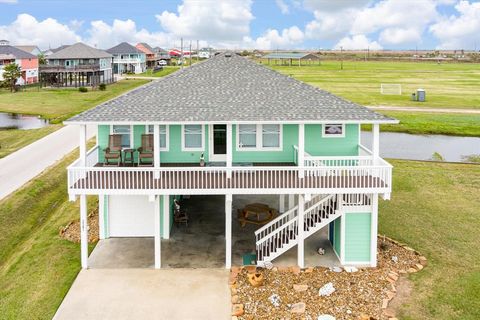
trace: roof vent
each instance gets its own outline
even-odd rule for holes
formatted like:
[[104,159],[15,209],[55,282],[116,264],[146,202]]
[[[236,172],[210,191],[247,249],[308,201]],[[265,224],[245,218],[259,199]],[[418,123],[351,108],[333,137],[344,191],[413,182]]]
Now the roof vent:
[[231,52],[227,52],[226,54],[225,52],[225,57],[229,58],[230,56],[231,58],[232,54]]

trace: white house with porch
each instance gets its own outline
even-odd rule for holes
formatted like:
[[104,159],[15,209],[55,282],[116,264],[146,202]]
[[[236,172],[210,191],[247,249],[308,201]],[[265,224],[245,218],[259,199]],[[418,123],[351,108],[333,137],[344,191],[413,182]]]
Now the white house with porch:
[[[166,78],[150,83],[69,119],[65,124],[78,126],[80,130],[80,158],[68,167],[68,190],[71,201],[80,198],[82,268],[88,268],[87,225],[87,196],[98,196],[99,210],[100,241],[117,238],[130,239],[141,237],[153,239],[152,255],[155,269],[168,264],[169,256],[162,255],[162,245],[167,247],[171,239],[187,231],[196,221],[195,211],[202,207],[194,203],[199,199],[208,205],[208,199],[222,199],[221,210],[208,208],[202,219],[217,219],[223,227],[208,246],[221,245],[225,267],[230,268],[238,260],[236,247],[240,241],[232,241],[232,230],[241,230],[245,248],[239,249],[253,253],[253,258],[259,266],[267,262],[277,263],[288,251],[296,250],[295,264],[305,267],[305,243],[319,234],[324,234],[329,247],[340,265],[376,266],[378,205],[379,196],[389,200],[392,187],[392,166],[379,156],[379,125],[399,122],[354,103],[276,72],[232,53],[223,53],[205,61],[179,71]],[[372,124],[373,142],[370,148],[361,144],[361,124]],[[98,129],[96,145],[87,152],[86,125],[95,125]],[[188,222],[183,227],[182,213],[176,203],[189,202]],[[253,201],[235,211],[231,207],[238,197]],[[191,229],[198,242],[209,230],[207,225],[202,228]],[[255,199],[268,195],[276,204],[261,204]],[[183,249],[180,245],[174,252],[180,256]]]

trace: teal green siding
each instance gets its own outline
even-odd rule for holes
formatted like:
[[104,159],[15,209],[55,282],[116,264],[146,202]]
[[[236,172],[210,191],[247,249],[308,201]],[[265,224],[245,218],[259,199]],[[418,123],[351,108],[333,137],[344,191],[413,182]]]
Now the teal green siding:
[[205,132],[204,151],[182,151],[182,147],[181,143],[182,139],[181,125],[169,125],[169,151],[162,151],[160,154],[160,159],[161,163],[199,163],[201,154],[203,153],[206,161],[208,162],[208,126],[205,126]]
[[371,213],[366,212],[364,213],[345,213],[345,262],[369,262],[370,260],[371,228]]
[[103,150],[108,146],[108,141],[110,133],[110,126],[108,125],[100,125],[99,124],[97,133],[99,149],[99,157],[98,161],[103,163],[104,159],[104,154]]
[[340,257],[341,253],[341,219],[339,218],[333,221],[334,225],[334,228],[333,247],[338,256]]
[[237,126],[233,125],[232,128],[233,145],[232,158],[232,162],[294,162],[294,151],[293,146],[298,144],[298,125],[283,125],[283,141],[282,145],[283,147],[281,151],[236,151],[237,147],[236,134]]
[[322,138],[322,125],[318,124],[311,124],[309,125],[305,125],[305,151],[314,156],[354,156],[358,154],[359,128],[357,124],[347,124],[345,127],[345,138]]

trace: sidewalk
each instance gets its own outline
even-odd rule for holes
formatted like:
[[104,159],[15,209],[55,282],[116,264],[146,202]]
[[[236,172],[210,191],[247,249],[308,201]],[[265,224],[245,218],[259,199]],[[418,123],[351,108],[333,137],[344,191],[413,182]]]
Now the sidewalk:
[[[44,170],[78,147],[79,141],[79,130],[77,126],[66,126],[27,146],[11,154],[4,158],[0,159],[0,200],[10,194],[39,174]],[[89,127],[87,131],[88,140],[95,136],[95,132],[94,127]]]

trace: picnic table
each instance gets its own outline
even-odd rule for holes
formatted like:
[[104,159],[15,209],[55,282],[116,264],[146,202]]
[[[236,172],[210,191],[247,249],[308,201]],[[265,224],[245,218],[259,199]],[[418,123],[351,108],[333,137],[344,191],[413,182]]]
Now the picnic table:
[[263,225],[273,220],[277,214],[277,210],[268,206],[268,205],[260,203],[247,204],[243,209],[238,209],[238,220],[243,228],[247,223],[259,225]]

